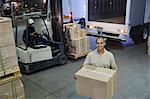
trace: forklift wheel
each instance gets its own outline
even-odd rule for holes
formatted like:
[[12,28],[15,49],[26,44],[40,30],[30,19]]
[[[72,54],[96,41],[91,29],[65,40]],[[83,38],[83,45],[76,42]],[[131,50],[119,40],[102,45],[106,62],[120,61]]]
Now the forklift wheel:
[[67,60],[67,56],[65,54],[61,54],[58,59],[59,61],[59,65],[61,65],[66,64]]

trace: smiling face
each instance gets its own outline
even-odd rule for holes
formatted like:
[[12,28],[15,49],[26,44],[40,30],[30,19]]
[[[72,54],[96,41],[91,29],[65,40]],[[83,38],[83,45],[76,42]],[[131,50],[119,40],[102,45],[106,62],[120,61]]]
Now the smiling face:
[[96,43],[96,47],[98,52],[104,50],[105,43],[104,38],[100,37],[98,39],[97,37]]

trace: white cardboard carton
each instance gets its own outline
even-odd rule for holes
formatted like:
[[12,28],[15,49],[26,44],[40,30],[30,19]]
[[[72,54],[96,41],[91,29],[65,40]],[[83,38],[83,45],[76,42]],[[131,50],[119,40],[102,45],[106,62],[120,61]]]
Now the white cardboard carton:
[[80,70],[75,73],[76,81],[77,93],[80,95],[92,97],[94,99],[112,99],[113,94],[116,88],[116,71],[114,70],[104,68],[100,67],[98,67],[90,65],[85,65],[85,66],[80,69]]
[[1,34],[12,33],[12,23],[10,18],[4,17],[0,17],[0,36]]
[[3,47],[13,45],[15,44],[14,38],[12,33],[6,33],[8,34],[4,34],[0,35],[0,47]]
[[82,38],[72,39],[71,44],[71,53],[78,54],[82,54],[83,53],[91,51],[90,50],[90,45],[89,38],[87,37]]
[[0,99],[25,99],[24,87],[20,79],[16,79],[18,80],[12,80],[12,81],[2,85],[0,85]]
[[18,63],[16,54],[16,50],[15,45],[10,45],[12,46],[1,47],[0,50],[0,71],[4,69],[5,69],[9,68],[13,66],[18,66]]
[[147,46],[150,47],[150,36],[148,36]]

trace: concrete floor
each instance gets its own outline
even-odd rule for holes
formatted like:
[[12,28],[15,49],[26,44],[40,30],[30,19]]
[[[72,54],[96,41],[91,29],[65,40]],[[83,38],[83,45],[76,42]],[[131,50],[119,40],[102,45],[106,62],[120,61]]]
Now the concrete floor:
[[[118,79],[117,77],[118,85],[118,89],[115,93],[113,97],[113,99],[150,99],[149,94],[150,96],[150,58],[146,53],[146,43],[135,45],[132,41],[130,42],[124,43],[120,43],[116,42],[110,43],[108,41],[108,45],[107,49],[112,51],[111,52],[114,54],[118,68]],[[66,64],[62,66],[58,66],[44,70],[41,71],[30,75],[24,75],[24,73],[22,79],[25,89],[26,99],[89,99],[89,97],[86,97],[77,95],[74,77],[74,73],[80,68],[84,61],[85,57],[84,57],[77,60],[68,60],[67,64]],[[91,43],[95,43],[95,39],[91,37]],[[96,45],[92,44],[92,48],[96,47],[94,46]]]

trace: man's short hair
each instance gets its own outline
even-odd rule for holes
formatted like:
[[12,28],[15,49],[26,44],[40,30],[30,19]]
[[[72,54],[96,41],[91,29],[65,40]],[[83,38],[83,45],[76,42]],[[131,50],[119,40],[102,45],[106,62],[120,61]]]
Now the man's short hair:
[[106,38],[101,37],[97,37],[96,42],[96,44],[98,39],[103,39],[104,42],[106,42]]

